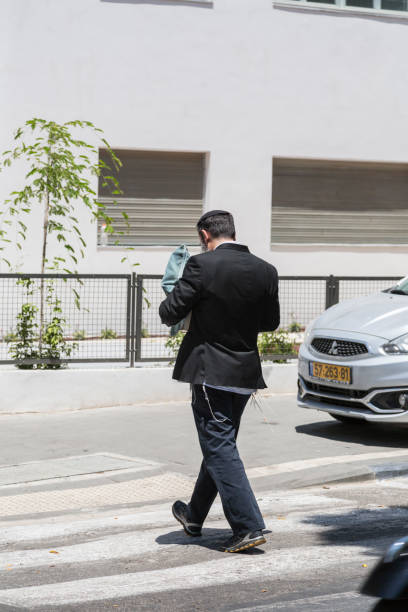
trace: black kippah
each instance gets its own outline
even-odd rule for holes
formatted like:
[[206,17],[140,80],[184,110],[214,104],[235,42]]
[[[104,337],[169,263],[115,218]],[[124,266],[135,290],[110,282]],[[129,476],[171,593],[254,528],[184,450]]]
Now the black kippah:
[[228,215],[232,214],[227,211],[223,210],[211,210],[213,211],[209,211],[203,214],[198,221],[198,225],[199,224],[204,221],[208,218],[217,215]]

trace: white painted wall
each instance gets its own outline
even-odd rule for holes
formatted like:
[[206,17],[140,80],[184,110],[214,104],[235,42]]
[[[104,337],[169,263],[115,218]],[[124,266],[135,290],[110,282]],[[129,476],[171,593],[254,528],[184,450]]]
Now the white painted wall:
[[[408,20],[275,8],[271,0],[214,0],[213,6],[158,0],[3,0],[0,30],[0,86],[3,94],[0,128],[1,150],[8,148],[14,128],[35,115],[62,121],[74,118],[89,119],[104,129],[107,138],[114,147],[149,149],[208,151],[210,155],[206,208],[226,208],[235,213],[239,240],[247,243],[254,252],[275,264],[281,274],[394,274],[407,272],[405,247],[317,247],[311,246],[270,248],[272,156],[288,156],[408,162],[407,135],[408,123],[406,67]],[[119,263],[124,252],[96,248],[96,227],[83,219],[82,224],[89,243],[88,257],[80,269],[84,272],[128,272],[127,266]],[[135,257],[141,264],[140,273],[161,273],[171,249],[164,247],[139,248]],[[33,220],[22,271],[39,271],[39,218]],[[21,168],[1,173],[0,196],[4,196],[23,178]]]

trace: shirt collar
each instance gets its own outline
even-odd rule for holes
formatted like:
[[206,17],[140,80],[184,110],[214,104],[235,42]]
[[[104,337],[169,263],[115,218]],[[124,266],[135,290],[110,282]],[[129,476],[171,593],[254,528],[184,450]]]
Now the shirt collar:
[[234,244],[243,246],[242,243],[240,243],[234,240],[226,240],[216,246],[213,250],[215,250],[220,246],[223,244]]

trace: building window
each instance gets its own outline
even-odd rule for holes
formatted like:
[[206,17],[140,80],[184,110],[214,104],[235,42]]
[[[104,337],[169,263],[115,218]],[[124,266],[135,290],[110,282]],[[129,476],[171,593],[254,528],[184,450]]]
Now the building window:
[[[112,218],[115,229],[123,234],[109,236],[103,232],[103,227],[99,223],[98,232],[98,245],[112,245],[116,244],[130,246],[197,244],[195,225],[202,212],[203,206],[205,153],[192,153],[145,151],[115,150],[123,165],[117,175],[123,194],[113,198],[99,180],[98,198],[106,207],[106,213]],[[106,150],[100,149],[100,158],[109,164]],[[128,221],[122,216],[122,211],[126,213]]]
[[408,12],[408,0],[298,0],[298,4],[306,5],[315,4],[329,5],[341,8],[357,8],[381,10],[391,11]]
[[273,165],[271,244],[283,243],[298,244],[306,243],[326,244],[408,244],[408,164],[334,161],[280,158],[274,158]]

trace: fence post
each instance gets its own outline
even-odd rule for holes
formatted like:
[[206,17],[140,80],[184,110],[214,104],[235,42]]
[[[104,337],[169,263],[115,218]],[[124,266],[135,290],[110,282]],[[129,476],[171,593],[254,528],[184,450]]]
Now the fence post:
[[134,349],[135,360],[138,361],[141,359],[141,350],[142,328],[142,322],[143,300],[143,275],[137,275],[136,286],[136,292],[135,315],[135,351]]
[[135,272],[133,272],[131,278],[131,310],[130,319],[131,323],[130,328],[130,367],[134,367],[135,363],[135,330],[136,326],[135,322],[136,314],[136,285],[137,281]]
[[339,280],[332,275],[326,278],[326,303],[325,308],[327,309],[335,304],[339,303]]

